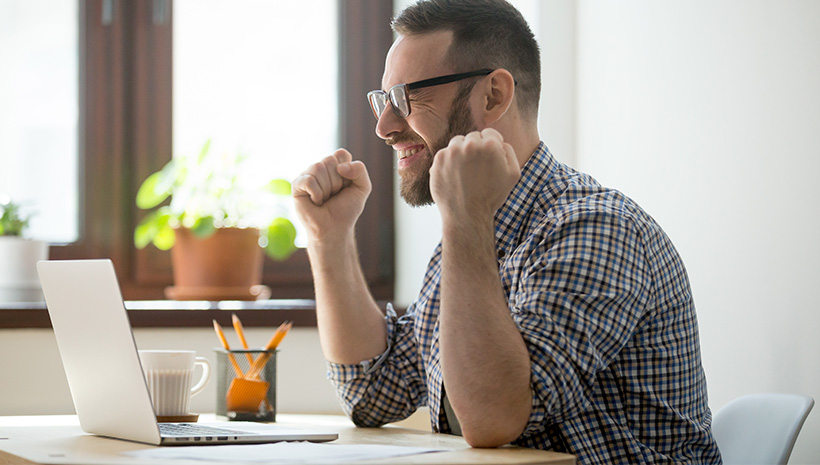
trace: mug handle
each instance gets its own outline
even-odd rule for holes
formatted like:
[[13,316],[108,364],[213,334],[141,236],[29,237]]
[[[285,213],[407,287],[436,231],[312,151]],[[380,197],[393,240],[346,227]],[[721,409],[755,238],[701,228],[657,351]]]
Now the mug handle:
[[196,385],[191,388],[191,395],[197,394],[204,389],[208,382],[210,378],[210,363],[208,359],[203,357],[195,357],[195,365],[201,365],[203,370],[202,374],[199,380]]

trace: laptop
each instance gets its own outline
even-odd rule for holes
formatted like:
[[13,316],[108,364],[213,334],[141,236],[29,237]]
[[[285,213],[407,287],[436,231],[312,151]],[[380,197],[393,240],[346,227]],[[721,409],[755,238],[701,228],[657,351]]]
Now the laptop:
[[322,442],[335,440],[339,436],[335,432],[296,429],[280,425],[245,422],[178,423],[158,423],[113,265],[110,260],[89,260],[39,261],[37,267],[49,314],[78,418],[82,429],[91,434],[157,445],[185,445],[262,443],[282,441],[301,441]]

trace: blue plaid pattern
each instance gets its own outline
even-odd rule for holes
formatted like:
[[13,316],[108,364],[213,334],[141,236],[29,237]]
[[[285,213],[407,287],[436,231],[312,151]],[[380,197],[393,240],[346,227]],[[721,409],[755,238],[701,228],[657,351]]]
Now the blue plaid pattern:
[[[523,169],[521,178],[495,217],[499,271],[512,315],[531,354],[532,411],[528,425],[514,445],[575,453],[580,464],[697,463],[721,463],[720,455],[710,430],[711,418],[701,360],[696,315],[687,275],[676,249],[655,221],[631,200],[618,191],[602,187],[594,179],[557,162],[542,143]],[[429,405],[433,431],[450,432],[441,404],[442,390],[438,325],[441,249],[439,245],[430,261],[420,294],[400,319],[389,304],[386,310],[389,347],[384,354],[356,365],[328,364],[328,376],[335,385],[344,409],[358,426],[376,426],[406,418],[420,406]]]

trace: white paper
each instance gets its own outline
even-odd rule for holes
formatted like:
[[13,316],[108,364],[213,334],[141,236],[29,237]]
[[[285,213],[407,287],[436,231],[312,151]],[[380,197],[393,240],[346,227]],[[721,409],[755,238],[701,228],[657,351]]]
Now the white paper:
[[364,460],[376,460],[392,457],[436,452],[444,450],[416,447],[365,444],[362,445],[330,444],[303,442],[278,442],[278,443],[255,445],[234,445],[163,447],[128,452],[125,454],[142,459],[173,460],[192,460],[216,462],[244,463],[295,464],[321,463],[326,464],[340,464]]

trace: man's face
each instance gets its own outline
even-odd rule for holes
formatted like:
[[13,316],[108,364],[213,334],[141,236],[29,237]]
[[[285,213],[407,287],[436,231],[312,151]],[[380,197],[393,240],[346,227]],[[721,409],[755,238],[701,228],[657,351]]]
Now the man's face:
[[[476,129],[469,102],[469,92],[459,96],[460,83],[450,83],[443,85],[413,90],[410,94],[410,115],[405,118],[398,117],[389,107],[381,114],[376,129],[377,134],[395,149],[398,157],[398,172],[401,179],[400,194],[407,203],[413,206],[433,204],[429,186],[429,172],[435,153],[447,146],[453,136],[466,134]],[[413,36],[404,36],[395,42],[388,54],[382,84],[382,89],[388,89],[392,86],[463,71],[453,69],[446,64],[445,55],[452,39],[450,31]]]

